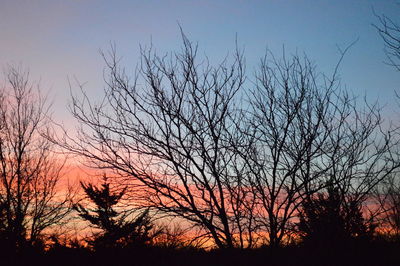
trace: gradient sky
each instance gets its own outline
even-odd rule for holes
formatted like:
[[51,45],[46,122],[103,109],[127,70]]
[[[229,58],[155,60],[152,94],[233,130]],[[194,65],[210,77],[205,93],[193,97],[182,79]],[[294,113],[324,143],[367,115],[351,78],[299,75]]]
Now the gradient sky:
[[181,46],[178,22],[192,41],[198,42],[201,51],[213,60],[221,59],[234,48],[237,33],[239,46],[244,47],[248,71],[252,72],[267,47],[275,53],[280,53],[284,44],[287,53],[304,52],[318,65],[320,71],[331,73],[339,57],[337,46],[344,47],[353,41],[359,39],[346,56],[340,70],[342,82],[348,89],[358,95],[367,94],[370,99],[378,99],[390,108],[394,106],[393,94],[395,90],[400,91],[400,74],[384,63],[383,43],[371,24],[377,22],[372,10],[379,14],[385,14],[400,23],[400,6],[393,0],[374,1],[370,0],[324,0],[320,1],[290,0],[268,0],[260,1],[228,0],[190,1],[166,0],[162,1],[58,0],[0,0],[0,67],[4,68],[8,64],[22,64],[30,69],[33,80],[41,80],[42,88],[49,91],[54,103],[54,118],[66,122],[71,119],[66,108],[69,98],[68,77],[75,77],[81,82],[86,83],[85,87],[91,95],[99,95],[103,88],[102,73],[104,64],[99,54],[99,49],[107,50],[111,42],[115,42],[125,65],[134,68],[138,58],[139,44],[145,45],[152,41],[157,50],[163,52],[177,49]]

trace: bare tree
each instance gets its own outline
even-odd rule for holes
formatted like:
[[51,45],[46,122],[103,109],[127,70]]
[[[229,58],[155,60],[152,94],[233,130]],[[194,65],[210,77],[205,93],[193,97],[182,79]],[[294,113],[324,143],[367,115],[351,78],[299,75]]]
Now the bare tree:
[[346,91],[341,90],[337,73],[338,67],[349,46],[343,53],[331,78],[318,74],[308,58],[295,55],[288,59],[284,56],[279,60],[272,55],[263,59],[256,77],[255,89],[251,91],[249,99],[250,108],[245,117],[247,121],[240,126],[242,138],[235,147],[242,158],[242,162],[248,186],[252,187],[256,202],[251,211],[256,217],[257,222],[268,235],[268,243],[272,246],[279,246],[294,227],[294,222],[298,220],[298,212],[304,201],[309,201],[319,193],[326,193],[326,188],[332,184],[340,192],[343,209],[351,211],[354,204],[361,206],[372,193],[372,189],[384,179],[397,171],[399,164],[394,151],[396,143],[389,130],[383,131],[379,108],[375,105],[370,106],[366,103],[364,108],[358,108],[356,98],[350,98]]
[[329,167],[325,178],[328,183],[333,183],[338,190],[343,202],[345,209],[351,210],[351,205],[363,206],[372,197],[373,191],[377,186],[388,178],[398,173],[399,167],[399,161],[397,149],[398,145],[398,140],[394,137],[393,130],[384,125],[380,113],[380,109],[375,105],[370,106],[366,105],[363,109],[358,109],[355,102],[345,97],[342,105],[338,113],[338,118],[332,121],[332,132],[329,137],[328,145],[321,160]]
[[237,152],[241,157],[248,186],[252,188],[255,204],[252,208],[252,212],[256,218],[258,224],[267,235],[268,245],[279,246],[290,231],[292,226],[291,222],[296,216],[299,205],[305,197],[321,189],[320,177],[325,168],[311,173],[311,168],[317,169],[314,162],[323,152],[322,148],[330,133],[324,125],[332,116],[330,105],[336,88],[336,73],[330,82],[325,79],[318,79],[314,66],[307,57],[301,58],[296,55],[288,59],[284,56],[279,61],[269,52],[261,61],[260,69],[256,74],[255,88],[249,94],[250,107],[245,116],[247,121],[240,126],[242,138],[234,147],[238,147]]
[[106,59],[108,73],[105,99],[99,105],[93,105],[84,93],[82,100],[74,96],[71,108],[74,116],[81,124],[78,141],[72,137],[64,139],[63,146],[69,150],[86,158],[90,166],[115,171],[131,183],[137,180],[142,186],[140,197],[145,198],[145,204],[173,216],[178,216],[203,229],[205,233],[204,237],[209,237],[219,248],[250,245],[243,240],[239,245],[236,240],[236,234],[240,232],[238,221],[242,219],[238,209],[241,185],[237,183],[233,188],[233,182],[240,182],[234,170],[226,166],[232,155],[229,147],[230,135],[235,130],[232,118],[235,98],[244,81],[243,59],[238,52],[230,65],[226,59],[216,67],[211,66],[208,60],[197,62],[197,48],[183,35],[183,48],[182,52],[159,57],[150,50],[142,50],[141,64],[133,80],[126,75],[125,70],[120,68],[114,49]]
[[[370,105],[366,101],[362,102],[344,92],[331,100],[329,109],[331,113],[323,123],[328,133],[320,155],[314,161],[310,173],[319,172],[320,176],[319,180],[324,185],[317,195],[311,193],[304,204],[318,209],[323,206],[316,206],[312,202],[321,198],[322,193],[329,195],[329,189],[334,192],[342,217],[345,228],[341,230],[349,230],[349,234],[353,233],[370,237],[378,221],[376,206],[371,206],[375,189],[382,184],[389,178],[398,174],[400,165],[398,149],[398,139],[395,135],[395,129],[384,123],[381,114],[381,110],[377,104]],[[358,232],[350,232],[354,228],[363,229]],[[357,218],[358,209],[362,216]]]
[[395,68],[400,71],[400,28],[398,24],[392,19],[385,15],[379,15],[375,14],[379,21],[378,25],[374,24],[373,26],[377,29],[380,36],[384,42],[385,48],[385,53],[387,57],[388,61],[387,63]]
[[9,240],[15,245],[20,246],[27,241],[34,243],[39,240],[44,230],[61,222],[64,217],[69,213],[70,205],[67,196],[63,195],[59,187],[64,161],[57,158],[52,152],[53,144],[42,135],[50,130],[49,110],[44,97],[40,93],[40,89],[30,82],[28,73],[16,67],[9,67],[6,72],[6,83],[0,92],[0,181],[0,202],[3,207],[4,221],[1,229]]
[[392,175],[379,185],[375,190],[375,202],[378,206],[375,211],[379,220],[382,232],[386,233],[388,237],[400,237],[400,186],[399,181],[396,175]]
[[[400,191],[398,175],[394,174],[389,176],[386,180],[375,189],[375,196],[376,202],[379,206],[376,211],[378,218],[379,216],[382,220],[381,226],[385,229],[397,236],[399,235],[400,215]],[[400,31],[399,22],[383,14],[379,15],[374,12],[374,13],[378,20],[378,23],[373,25],[377,30],[384,43],[385,54],[386,54],[388,60],[387,64],[392,66],[400,72]],[[400,96],[396,91],[397,100]]]

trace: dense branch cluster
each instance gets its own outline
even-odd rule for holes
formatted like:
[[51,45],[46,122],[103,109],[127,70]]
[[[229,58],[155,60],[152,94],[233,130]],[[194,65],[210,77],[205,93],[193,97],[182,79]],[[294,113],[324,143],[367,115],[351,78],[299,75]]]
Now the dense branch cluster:
[[119,183],[141,185],[141,193],[135,197],[142,205],[173,217],[179,217],[197,228],[219,248],[248,248],[263,244],[280,246],[298,231],[299,211],[333,187],[342,210],[364,208],[378,184],[397,173],[400,163],[397,151],[398,143],[391,129],[384,126],[377,104],[363,103],[340,88],[336,67],[331,77],[319,74],[309,58],[296,55],[277,59],[270,52],[262,59],[254,76],[247,76],[242,53],[237,49],[231,61],[228,57],[214,67],[207,59],[198,60],[198,48],[183,35],[183,48],[181,52],[158,56],[152,49],[142,50],[140,67],[132,78],[120,64],[114,48],[104,57],[107,67],[105,97],[99,104],[93,103],[82,90],[82,97],[73,97],[71,112],[80,124],[77,137],[67,135],[57,142],[72,153],[83,156],[89,166],[114,171],[119,177]]

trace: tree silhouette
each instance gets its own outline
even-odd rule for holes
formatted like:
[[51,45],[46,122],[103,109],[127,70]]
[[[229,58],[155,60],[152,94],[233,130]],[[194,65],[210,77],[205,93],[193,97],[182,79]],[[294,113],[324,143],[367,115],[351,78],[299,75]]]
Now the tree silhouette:
[[64,196],[60,191],[60,182],[65,161],[59,159],[54,152],[54,145],[43,135],[51,132],[51,121],[49,113],[49,106],[40,91],[39,86],[29,81],[29,73],[17,67],[9,67],[6,71],[6,83],[0,91],[0,181],[1,229],[11,245],[16,250],[27,244],[39,243],[46,229],[61,223],[71,210],[70,201],[71,191],[66,188]]
[[342,245],[353,239],[365,239],[371,237],[374,229],[374,225],[369,223],[364,219],[360,204],[356,201],[345,199],[342,197],[351,197],[348,195],[342,195],[339,189],[330,184],[327,189],[327,193],[319,193],[311,199],[307,200],[302,203],[302,208],[299,216],[300,220],[297,225],[303,241],[306,245],[325,246],[330,245],[334,246]]
[[159,57],[151,48],[141,51],[141,63],[133,79],[120,64],[114,48],[104,57],[108,69],[104,99],[98,104],[92,102],[80,85],[81,97],[73,96],[71,111],[81,126],[77,137],[65,134],[62,140],[54,140],[68,150],[85,158],[84,163],[91,167],[118,172],[120,184],[141,185],[141,192],[137,197],[144,206],[154,208],[170,216],[183,218],[202,232],[202,237],[211,239],[218,248],[255,247],[262,237],[270,246],[279,246],[293,227],[301,203],[327,187],[327,180],[332,179],[343,195],[351,195],[358,204],[362,204],[376,185],[399,168],[399,162],[393,152],[396,142],[390,132],[383,130],[380,107],[366,103],[360,107],[359,101],[340,88],[338,67],[348,48],[344,51],[332,75],[319,75],[315,66],[307,57],[294,56],[277,59],[270,52],[263,58],[252,82],[247,82],[243,54],[237,50],[231,64],[228,59],[213,67],[208,60],[199,61],[196,47],[182,32],[183,48],[181,52]]
[[[318,171],[311,168],[323,153],[323,147],[330,133],[329,123],[336,114],[332,102],[339,100],[335,91],[337,84],[337,73],[333,73],[332,78],[320,79],[315,71],[315,66],[306,56],[302,57],[297,55],[276,59],[270,52],[262,60],[259,70],[256,74],[256,82],[248,100],[250,107],[246,114],[240,130],[242,138],[238,138],[236,146],[239,157],[238,165],[244,165],[245,179],[247,183],[253,190],[257,205],[252,211],[255,215],[259,224],[268,234],[268,244],[275,247],[282,245],[282,241],[293,226],[292,221],[297,214],[298,207],[305,197],[321,189],[320,180],[323,168]],[[307,165],[311,166],[306,172]]]
[[89,200],[96,206],[93,210],[84,207],[80,203],[75,204],[74,209],[78,212],[80,217],[89,222],[95,227],[101,230],[101,233],[94,234],[94,239],[88,242],[96,250],[101,248],[143,246],[150,243],[155,234],[149,213],[149,209],[144,211],[132,220],[128,220],[128,215],[123,211],[118,211],[115,209],[126,191],[124,188],[122,191],[113,193],[110,189],[110,185],[107,180],[104,176],[104,181],[99,188],[91,184],[85,184],[81,182],[81,186]]
[[[120,67],[114,50],[105,58],[109,72],[105,102],[110,103],[107,108],[103,105],[90,108],[94,113],[88,116],[86,107],[89,99],[81,100],[74,97],[71,108],[73,114],[81,123],[79,140],[66,136],[67,141],[56,141],[70,151],[84,156],[91,166],[117,170],[121,177],[121,182],[138,183],[142,185],[141,194],[136,197],[141,198],[145,205],[171,215],[183,218],[199,228],[221,248],[230,248],[237,246],[253,245],[252,241],[236,241],[234,235],[245,237],[250,236],[255,224],[248,221],[252,214],[244,204],[251,195],[242,184],[242,175],[233,168],[226,166],[233,154],[229,144],[235,125],[233,118],[234,100],[244,81],[243,59],[239,53],[235,54],[232,64],[225,60],[215,67],[204,60],[201,64],[197,58],[197,48],[182,32],[183,46],[182,52],[171,54],[171,57],[159,57],[150,50],[143,50],[140,71],[135,79],[143,77],[144,90],[138,82],[133,82]],[[98,133],[93,134],[89,133],[92,129]],[[94,126],[89,129],[85,127],[90,124]]]
[[378,25],[375,24],[373,25],[377,30],[380,36],[384,43],[384,49],[387,59],[388,59],[387,64],[393,66],[400,72],[400,27],[398,23],[393,19],[385,15],[379,15],[375,14],[379,21]]
[[391,238],[399,239],[400,235],[400,185],[398,175],[392,175],[383,182],[378,186],[376,187],[374,196],[375,202],[378,206],[376,212],[383,230],[381,231],[386,231],[388,237]]
[[[388,177],[382,185],[377,188],[376,193],[376,198],[382,212],[381,216],[383,216],[383,225],[389,227],[389,230],[397,239],[400,235],[400,192],[399,175],[393,175]],[[400,71],[400,30],[399,21],[394,20],[397,18],[391,18],[383,14],[379,15],[375,14],[379,23],[374,25],[384,43],[384,50],[388,60],[387,64]],[[396,95],[398,101],[400,96],[397,89]]]

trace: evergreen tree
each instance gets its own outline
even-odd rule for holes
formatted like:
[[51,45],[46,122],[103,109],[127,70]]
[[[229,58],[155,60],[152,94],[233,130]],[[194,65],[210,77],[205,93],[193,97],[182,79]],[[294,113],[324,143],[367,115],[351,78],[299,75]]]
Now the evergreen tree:
[[371,237],[373,232],[374,226],[367,223],[363,216],[360,204],[342,195],[338,189],[330,185],[326,193],[320,193],[315,197],[305,201],[302,205],[302,209],[299,216],[300,220],[297,226],[300,233],[305,244],[320,245],[326,246],[327,244],[334,245],[342,244],[355,239],[366,239]]
[[92,240],[88,242],[95,250],[103,248],[138,246],[145,246],[151,241],[154,233],[152,224],[148,209],[143,212],[131,220],[128,220],[128,216],[125,211],[117,211],[116,207],[125,193],[126,188],[119,192],[112,192],[105,176],[104,181],[99,188],[91,184],[85,184],[81,182],[81,185],[88,198],[95,206],[93,210],[85,207],[81,204],[77,204],[73,207],[79,214],[80,217],[92,224],[92,226],[101,230],[101,232],[94,235]]

